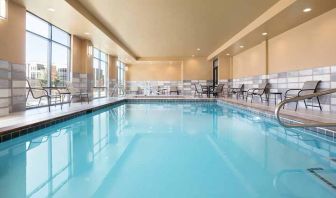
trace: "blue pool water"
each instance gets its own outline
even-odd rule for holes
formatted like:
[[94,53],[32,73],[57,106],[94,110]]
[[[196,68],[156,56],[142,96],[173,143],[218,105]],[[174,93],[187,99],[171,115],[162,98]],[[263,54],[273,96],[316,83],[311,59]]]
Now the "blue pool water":
[[286,197],[319,197],[323,198],[336,197],[336,163],[332,159],[336,158],[336,145],[330,141],[317,138],[312,135],[298,131],[284,129],[271,120],[248,113],[228,105],[221,105],[210,103],[172,103],[126,104],[104,109],[67,121],[0,145],[0,197],[105,197],[128,198],[210,198],[223,197],[236,198],[263,197],[267,198]]

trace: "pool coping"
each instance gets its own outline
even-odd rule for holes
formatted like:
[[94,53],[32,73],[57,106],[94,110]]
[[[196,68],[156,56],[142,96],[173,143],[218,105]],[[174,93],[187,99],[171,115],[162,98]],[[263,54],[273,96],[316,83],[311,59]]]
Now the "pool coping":
[[[46,119],[42,119],[30,121],[23,123],[1,128],[0,131],[0,143],[4,142],[9,141],[18,137],[31,133],[40,129],[46,128],[59,123],[64,122],[68,120],[100,110],[104,108],[126,103],[129,102],[149,103],[154,102],[183,102],[187,103],[194,102],[215,102],[219,104],[228,104],[238,108],[249,112],[255,114],[268,118],[275,119],[275,115],[270,111],[268,111],[251,107],[217,98],[124,98],[113,101],[109,101],[104,104],[95,105],[82,109],[73,110],[60,115],[56,115],[52,117],[47,117]],[[315,127],[313,128],[304,128],[306,129],[325,136],[332,137],[335,142],[336,136],[336,131],[331,130],[325,128]],[[289,123],[302,123],[299,121],[297,121],[293,118],[299,119],[299,118],[287,116],[284,117],[282,116],[283,121]]]
[[[277,121],[274,111],[267,110],[249,106],[242,104],[224,100],[223,99],[219,99],[216,101],[220,104],[228,104],[232,106],[236,107],[242,110],[261,116]],[[326,137],[332,138],[335,143],[336,141],[336,131],[334,130],[322,127],[302,127],[301,129],[307,130],[311,132],[313,132],[319,135],[322,135]],[[309,122],[311,122],[314,120],[305,119],[293,116],[281,114],[280,116],[282,121],[285,123],[290,124],[301,124]]]

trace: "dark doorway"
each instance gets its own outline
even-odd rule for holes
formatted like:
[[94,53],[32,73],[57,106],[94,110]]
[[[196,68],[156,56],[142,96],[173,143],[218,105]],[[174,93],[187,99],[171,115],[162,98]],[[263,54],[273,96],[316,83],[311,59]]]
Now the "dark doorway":
[[219,66],[218,62],[219,63],[217,58],[213,60],[213,86],[219,85],[218,84],[218,64]]

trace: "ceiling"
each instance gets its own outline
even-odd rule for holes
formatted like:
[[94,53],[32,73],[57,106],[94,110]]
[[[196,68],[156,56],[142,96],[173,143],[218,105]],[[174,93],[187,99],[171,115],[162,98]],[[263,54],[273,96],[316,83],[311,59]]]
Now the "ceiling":
[[[180,61],[183,57],[208,57],[209,60],[218,55],[217,51],[234,55],[258,44],[267,38],[271,38],[329,10],[336,7],[336,0],[330,0],[236,0],[123,0],[14,0],[25,7],[31,12],[72,34],[89,39],[93,42],[94,46],[110,54],[118,57],[128,63],[154,61]],[[271,12],[275,13],[273,9],[278,9],[275,15],[269,15],[266,21],[259,20],[257,26],[254,22]],[[307,6],[314,9],[307,14],[302,14],[302,9]],[[261,32],[268,32],[267,37],[262,37]],[[50,12],[48,8],[53,8],[55,12]],[[247,28],[244,35],[240,34]],[[254,24],[253,29],[248,27]],[[238,46],[245,45],[243,49]]]
[[[335,8],[336,8],[336,0],[323,0],[323,2],[316,0],[296,0],[295,2],[264,23],[254,29],[249,33],[242,37],[234,43],[221,52],[223,55],[229,54],[233,56],[259,44],[267,39],[270,39],[288,30],[293,28]],[[305,8],[310,8],[313,10],[310,12],[304,13],[303,10]],[[266,31],[267,35],[263,37],[262,33],[265,33]],[[240,48],[241,44],[244,48]]]
[[[122,59],[132,61],[134,58],[130,55],[118,45],[95,25],[78,12],[64,0],[12,0],[25,7],[29,11],[58,27],[72,34],[79,36],[79,37],[91,40],[94,46],[100,49],[109,54],[113,55],[118,56]],[[54,9],[54,11],[49,11],[50,8]],[[89,32],[89,35],[85,34]],[[10,18],[10,12],[9,15]]]
[[[136,56],[141,58],[152,57],[189,57],[194,54],[196,56],[207,56],[225,42],[279,0],[177,0],[81,0],[77,0],[88,10],[95,16],[127,46],[133,51]],[[198,47],[201,51],[196,51]]]

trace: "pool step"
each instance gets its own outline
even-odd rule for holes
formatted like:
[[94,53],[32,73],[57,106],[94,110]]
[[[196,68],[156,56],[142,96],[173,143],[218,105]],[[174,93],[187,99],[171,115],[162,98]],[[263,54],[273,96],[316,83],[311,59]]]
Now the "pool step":
[[314,176],[327,185],[333,189],[336,190],[336,171],[334,170],[326,170],[322,168],[309,168],[308,171],[309,172]]

